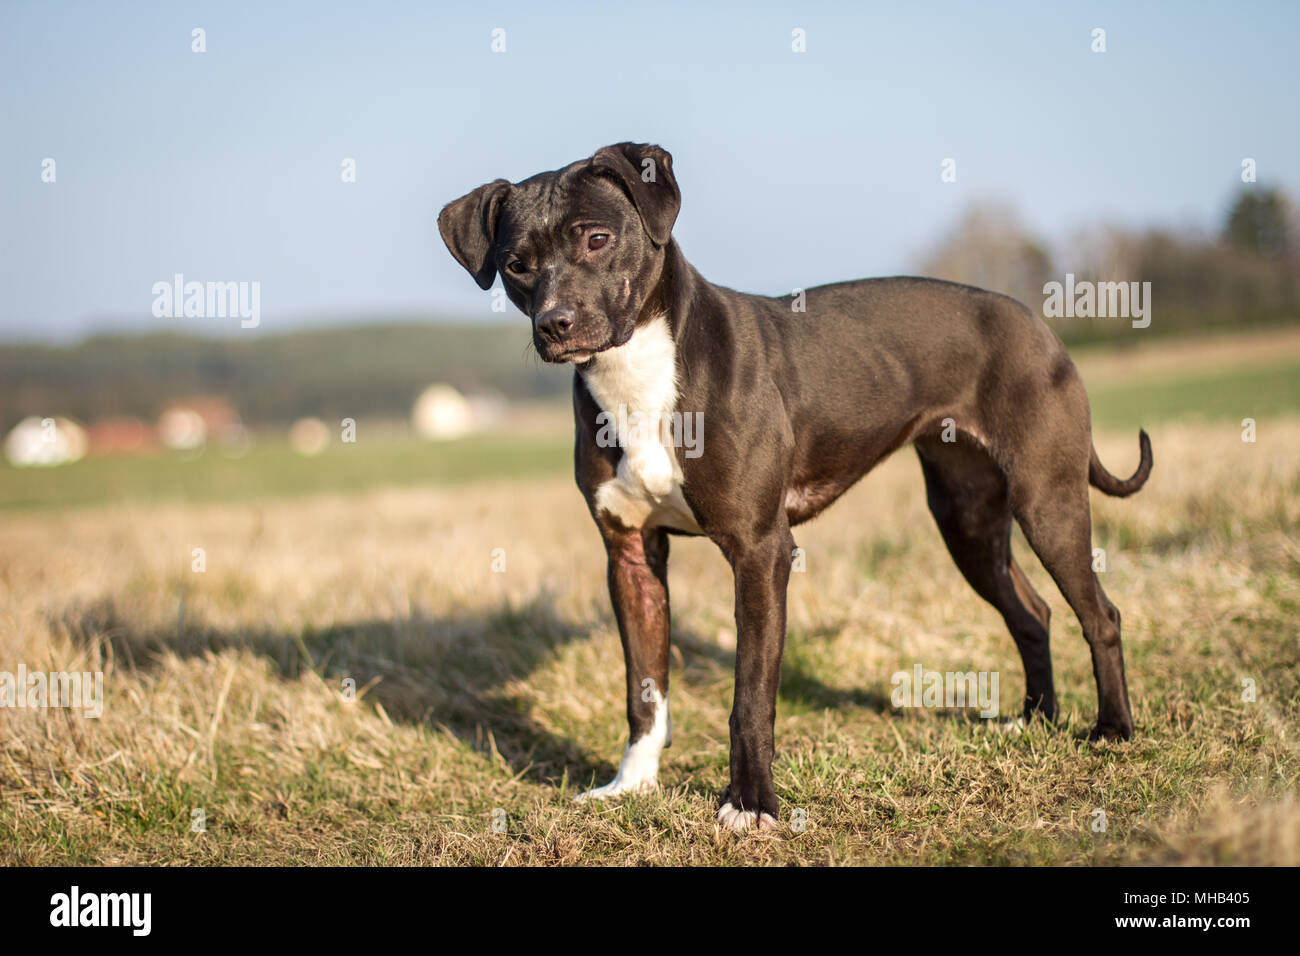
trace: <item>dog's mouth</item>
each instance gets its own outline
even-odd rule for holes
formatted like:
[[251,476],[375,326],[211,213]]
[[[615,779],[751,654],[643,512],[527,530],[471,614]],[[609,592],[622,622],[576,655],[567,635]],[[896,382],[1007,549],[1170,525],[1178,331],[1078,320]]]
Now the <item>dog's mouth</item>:
[[615,343],[611,341],[596,347],[570,347],[546,350],[541,352],[542,360],[550,364],[567,364],[582,365],[588,362],[597,354],[614,347]]
[[548,364],[566,364],[583,365],[600,353],[625,345],[632,337],[635,331],[634,326],[621,334],[615,329],[609,329],[607,338],[599,345],[590,344],[590,339],[579,342],[555,342],[539,341],[539,336],[534,335],[534,345],[541,359]]

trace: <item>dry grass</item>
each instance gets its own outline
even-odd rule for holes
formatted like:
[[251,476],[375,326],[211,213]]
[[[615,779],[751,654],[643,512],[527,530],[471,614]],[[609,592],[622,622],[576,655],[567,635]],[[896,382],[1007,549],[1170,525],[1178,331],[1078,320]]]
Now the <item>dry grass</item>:
[[[108,704],[98,721],[66,711],[0,710],[0,862],[9,863],[719,864],[724,863],[1300,863],[1297,606],[1300,602],[1300,421],[1274,423],[1250,446],[1231,425],[1155,429],[1156,473],[1146,491],[1127,502],[1094,497],[1098,544],[1108,548],[1107,590],[1123,612],[1136,739],[1095,749],[1079,742],[1097,706],[1087,651],[1076,622],[1021,542],[1019,554],[1050,604],[1063,727],[1006,732],[954,712],[889,709],[890,674],[919,662],[931,670],[998,670],[1003,712],[1013,711],[1024,687],[1018,656],[999,619],[959,578],[926,512],[914,456],[899,454],[798,537],[808,568],[793,579],[775,772],[784,821],[796,807],[807,812],[808,830],[739,838],[714,831],[714,797],[725,782],[734,631],[729,569],[708,542],[674,541],[673,748],[666,753],[661,792],[599,807],[571,804],[575,791],[611,775],[623,746],[622,658],[604,590],[602,550],[578,494],[567,480],[446,490],[404,490],[253,504],[95,509],[8,516],[0,532],[0,668],[104,670]],[[1110,469],[1127,475],[1137,456],[1133,434],[1098,441]],[[194,547],[206,549],[207,572],[189,570]],[[342,679],[355,679],[360,700],[342,700]],[[1242,701],[1242,679],[1256,681],[1258,702]],[[492,812],[506,811],[506,834],[492,832]],[[207,832],[191,832],[192,811],[203,809]],[[492,571],[492,549],[505,549],[506,571]],[[1091,831],[1096,807],[1106,811],[1106,832]]]

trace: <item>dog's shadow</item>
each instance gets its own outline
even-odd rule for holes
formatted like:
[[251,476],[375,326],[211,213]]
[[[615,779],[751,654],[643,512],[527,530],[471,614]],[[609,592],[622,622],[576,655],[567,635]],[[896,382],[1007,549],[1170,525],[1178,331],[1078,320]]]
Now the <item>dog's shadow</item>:
[[[618,640],[611,616],[575,621],[558,614],[552,596],[543,593],[522,604],[503,603],[447,616],[413,616],[352,622],[319,629],[223,629],[183,620],[170,627],[142,627],[123,615],[111,599],[67,610],[57,618],[57,625],[79,645],[106,644],[118,666],[144,672],[156,669],[167,654],[186,659],[237,648],[265,657],[282,680],[297,680],[311,670],[341,691],[344,679],[351,678],[366,700],[379,703],[392,721],[443,728],[480,753],[494,748],[519,777],[554,786],[566,778],[579,788],[609,780],[618,769],[610,754],[592,755],[578,741],[554,731],[533,717],[536,701],[517,688],[571,642],[598,639]],[[863,707],[878,713],[889,711],[889,702],[875,692],[831,687],[792,659],[784,670],[780,694],[785,701],[812,708]],[[689,688],[710,685],[734,670],[735,654],[674,625],[673,642],[680,660],[671,677]],[[621,695],[608,705],[623,707]]]

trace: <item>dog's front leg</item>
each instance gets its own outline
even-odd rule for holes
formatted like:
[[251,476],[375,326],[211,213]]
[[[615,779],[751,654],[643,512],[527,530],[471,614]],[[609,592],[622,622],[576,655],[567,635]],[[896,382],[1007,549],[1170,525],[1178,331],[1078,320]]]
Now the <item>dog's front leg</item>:
[[655,788],[661,751],[671,743],[671,722],[668,703],[669,634],[670,620],[667,580],[668,536],[662,529],[604,531],[608,558],[608,585],[624,651],[626,666],[629,743],[614,781],[579,795],[578,799],[611,797],[628,792]]
[[783,523],[780,529],[729,553],[735,576],[737,639],[734,700],[730,721],[730,785],[723,796],[717,818],[725,828],[742,831],[754,825],[761,829],[776,827],[778,807],[771,772],[774,750],[774,725],[782,655],[786,630],[786,594],[794,545],[788,526]]

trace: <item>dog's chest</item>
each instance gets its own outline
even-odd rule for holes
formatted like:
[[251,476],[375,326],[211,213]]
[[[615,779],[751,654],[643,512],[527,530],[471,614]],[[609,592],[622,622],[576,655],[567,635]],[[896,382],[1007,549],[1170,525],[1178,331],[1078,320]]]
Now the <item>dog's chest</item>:
[[597,507],[612,514],[629,527],[667,526],[698,533],[699,528],[682,494],[683,475],[674,450],[673,414],[677,397],[675,345],[666,319],[661,317],[639,328],[625,345],[598,354],[582,372],[584,382],[603,413],[598,421],[597,442],[604,446],[616,445],[623,451],[615,477],[601,485],[596,492]]

